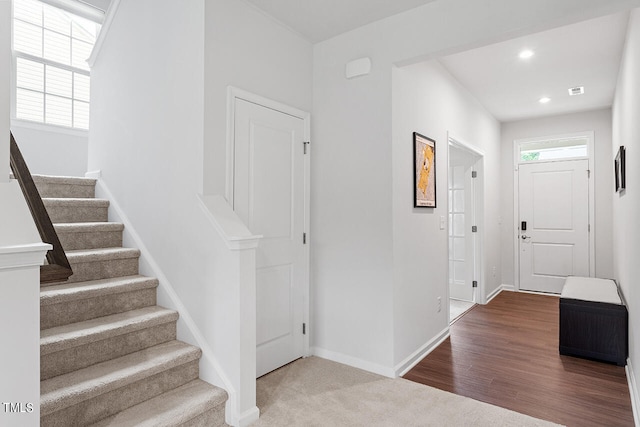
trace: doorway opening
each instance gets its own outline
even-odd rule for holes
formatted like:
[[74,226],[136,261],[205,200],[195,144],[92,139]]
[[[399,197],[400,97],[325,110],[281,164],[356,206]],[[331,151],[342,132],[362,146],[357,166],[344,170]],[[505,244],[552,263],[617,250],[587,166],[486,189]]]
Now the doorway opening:
[[482,268],[481,255],[483,206],[482,197],[483,154],[471,146],[449,135],[448,196],[448,221],[449,225],[448,234],[449,256],[449,304],[450,322],[455,321],[482,299]]

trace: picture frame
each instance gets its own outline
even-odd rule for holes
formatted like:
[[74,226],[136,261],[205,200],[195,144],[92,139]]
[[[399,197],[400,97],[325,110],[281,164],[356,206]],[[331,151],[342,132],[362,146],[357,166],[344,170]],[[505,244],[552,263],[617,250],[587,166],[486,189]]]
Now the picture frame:
[[615,186],[615,191],[620,192],[625,189],[626,185],[626,170],[625,172],[626,164],[625,158],[626,154],[626,150],[624,146],[620,146],[617,154],[614,160]]
[[436,187],[436,141],[417,132],[413,132],[413,144],[414,150],[413,154],[414,168],[413,188],[414,198],[414,208],[437,208]]

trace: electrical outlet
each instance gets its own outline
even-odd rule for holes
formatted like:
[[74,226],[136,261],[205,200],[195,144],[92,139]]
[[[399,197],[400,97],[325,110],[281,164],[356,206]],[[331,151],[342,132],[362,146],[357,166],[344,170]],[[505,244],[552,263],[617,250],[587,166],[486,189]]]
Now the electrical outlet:
[[495,278],[497,274],[497,269],[494,265],[492,268],[492,276]]
[[441,297],[437,297],[437,310],[438,314],[440,311],[441,313],[442,305]]

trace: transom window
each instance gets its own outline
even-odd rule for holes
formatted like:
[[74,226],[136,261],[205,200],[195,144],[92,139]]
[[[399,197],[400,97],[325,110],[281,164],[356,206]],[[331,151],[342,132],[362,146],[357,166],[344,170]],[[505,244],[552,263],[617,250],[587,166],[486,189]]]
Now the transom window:
[[588,157],[588,149],[589,137],[578,136],[580,137],[575,137],[543,140],[527,142],[524,142],[517,145],[520,151],[519,156],[519,162],[530,162],[580,158],[584,158]]
[[14,0],[13,42],[15,61],[16,90],[15,95],[15,115],[17,119],[81,129],[89,129],[90,72],[86,60],[90,55],[101,25],[94,22],[36,0]]

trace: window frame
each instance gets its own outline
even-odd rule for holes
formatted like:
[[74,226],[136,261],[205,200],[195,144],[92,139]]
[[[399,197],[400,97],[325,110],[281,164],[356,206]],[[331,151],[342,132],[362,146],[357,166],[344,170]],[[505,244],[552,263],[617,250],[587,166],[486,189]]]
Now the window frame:
[[[74,126],[75,119],[74,115],[75,109],[74,101],[85,102],[89,104],[89,112],[91,108],[91,101],[86,101],[75,98],[74,88],[75,82],[72,76],[71,85],[71,97],[54,95],[71,101],[71,126],[68,126],[46,122],[46,102],[43,102],[43,121],[36,121],[17,117],[17,95],[18,89],[17,82],[18,78],[17,73],[18,58],[57,68],[74,73],[84,75],[91,79],[91,70],[79,68],[22,52],[18,51],[14,49],[14,24],[16,20],[34,25],[15,17],[13,1],[12,3],[11,16],[11,48],[12,54],[11,93],[10,111],[11,117],[11,124],[27,128],[43,131],[50,131],[79,136],[87,136],[90,128],[90,120],[87,128],[77,127]],[[66,12],[94,22],[98,25],[102,25],[102,23],[69,9],[60,7],[43,0],[36,0],[44,5],[54,7]],[[45,85],[42,92],[31,90],[35,93],[42,93],[45,98],[47,94]],[[43,43],[45,26],[41,26],[43,29]],[[97,42],[97,35],[93,45]],[[49,31],[56,32],[55,30],[48,29]],[[71,42],[74,38],[70,35]],[[21,88],[25,90],[30,90],[32,89]]]

